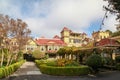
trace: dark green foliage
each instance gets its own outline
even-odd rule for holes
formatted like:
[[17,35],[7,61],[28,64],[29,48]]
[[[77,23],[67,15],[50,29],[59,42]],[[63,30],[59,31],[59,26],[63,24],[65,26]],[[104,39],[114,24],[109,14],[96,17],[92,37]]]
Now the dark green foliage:
[[113,62],[112,58],[108,57],[104,57],[103,60],[104,60],[104,64],[107,65],[112,65],[113,63]]
[[118,14],[118,19],[120,19],[120,0],[106,0],[104,1],[108,1],[111,6],[112,4],[112,9],[110,8],[106,8],[107,10],[113,13],[117,12],[118,13],[117,16]]
[[39,67],[42,73],[46,74],[55,75],[63,76],[61,75],[66,76],[73,76],[82,75],[86,75],[90,73],[90,68],[87,66],[71,67],[58,67],[48,66],[44,64],[45,65],[40,65]]
[[57,55],[58,53],[60,57],[61,55],[64,59],[66,53],[66,49],[64,48],[60,48],[57,52]]
[[112,37],[119,36],[120,36],[120,31],[115,31],[117,32],[112,33]]
[[0,68],[0,78],[6,77],[7,76],[11,74],[17,70],[24,62],[25,61],[21,61],[19,62],[18,62],[6,67]]
[[116,69],[120,71],[120,63],[117,63],[116,65]]
[[90,55],[86,61],[86,64],[91,67],[94,69],[92,70],[96,70],[103,65],[103,62],[102,57],[96,54],[92,54],[91,57]]
[[116,63],[120,63],[120,56],[117,56],[115,59]]

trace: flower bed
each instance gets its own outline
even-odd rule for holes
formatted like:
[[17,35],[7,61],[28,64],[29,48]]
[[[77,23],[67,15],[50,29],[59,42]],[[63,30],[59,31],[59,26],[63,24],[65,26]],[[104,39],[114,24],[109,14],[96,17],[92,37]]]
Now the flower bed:
[[41,64],[41,62],[37,61],[36,62],[36,63],[38,67],[43,74],[55,75],[62,76],[73,76],[86,75],[90,73],[91,71],[89,67],[87,66],[82,65],[78,66],[65,66],[61,67],[55,66],[50,66],[44,63],[45,64]]
[[0,68],[0,78],[6,77],[7,76],[11,74],[17,70],[25,61],[23,60],[19,62],[18,62],[6,67]]

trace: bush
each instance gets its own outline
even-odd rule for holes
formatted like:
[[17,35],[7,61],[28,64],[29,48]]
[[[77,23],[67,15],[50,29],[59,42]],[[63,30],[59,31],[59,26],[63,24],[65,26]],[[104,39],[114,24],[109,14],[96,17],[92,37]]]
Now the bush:
[[113,58],[108,57],[104,57],[103,60],[104,60],[104,64],[107,65],[111,65],[115,62],[111,59]]
[[0,78],[6,77],[7,76],[11,74],[17,70],[24,62],[25,61],[21,61],[19,62],[18,62],[6,67],[0,68]]
[[120,63],[120,56],[117,56],[115,59],[116,63]]
[[65,66],[79,66],[81,65],[77,62],[73,61],[69,61],[67,62],[66,62]]
[[2,78],[4,74],[3,73],[3,68],[0,68],[0,78]]
[[47,64],[45,65],[50,66],[57,66],[57,65],[56,61],[49,61],[45,63]]
[[120,63],[117,63],[116,65],[116,69],[120,71]]
[[40,71],[45,74],[55,75],[64,76],[75,76],[82,75],[86,75],[90,73],[90,68],[87,66],[81,66],[77,67],[79,66],[74,67],[76,66],[72,67],[60,67],[48,66],[44,64],[43,65],[39,65]]
[[45,64],[49,66],[63,67],[68,66],[79,66],[81,65],[77,62],[72,60],[61,59],[57,59],[59,60],[35,60],[36,64],[38,65]]
[[45,57],[45,53],[40,52],[39,50],[35,50],[32,54],[35,59],[40,59]]
[[92,54],[94,55],[89,56],[87,60],[86,59],[86,64],[91,67],[93,68],[93,70],[97,71],[99,67],[100,67],[104,64],[103,63],[102,57],[96,54]]

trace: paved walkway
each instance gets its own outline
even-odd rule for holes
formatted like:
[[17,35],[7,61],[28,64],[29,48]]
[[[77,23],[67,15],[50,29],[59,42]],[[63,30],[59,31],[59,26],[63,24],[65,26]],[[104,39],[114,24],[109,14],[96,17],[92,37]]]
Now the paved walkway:
[[0,79],[1,80],[119,80],[120,78],[120,72],[119,71],[109,72],[97,74],[96,76],[86,75],[88,76],[54,76],[42,74],[41,73],[37,67],[36,67],[35,63],[31,62],[25,62],[16,72],[9,77],[2,79]]
[[12,75],[10,76],[15,76],[28,75],[40,75],[41,73],[37,67],[36,66],[34,62],[26,62]]

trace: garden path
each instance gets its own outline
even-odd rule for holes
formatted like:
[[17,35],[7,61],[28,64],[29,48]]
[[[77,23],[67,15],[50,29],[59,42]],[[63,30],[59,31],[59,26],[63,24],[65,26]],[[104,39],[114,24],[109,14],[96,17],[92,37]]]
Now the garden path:
[[40,75],[41,73],[37,67],[36,66],[34,62],[25,62],[15,73],[10,76],[15,76],[28,75]]

